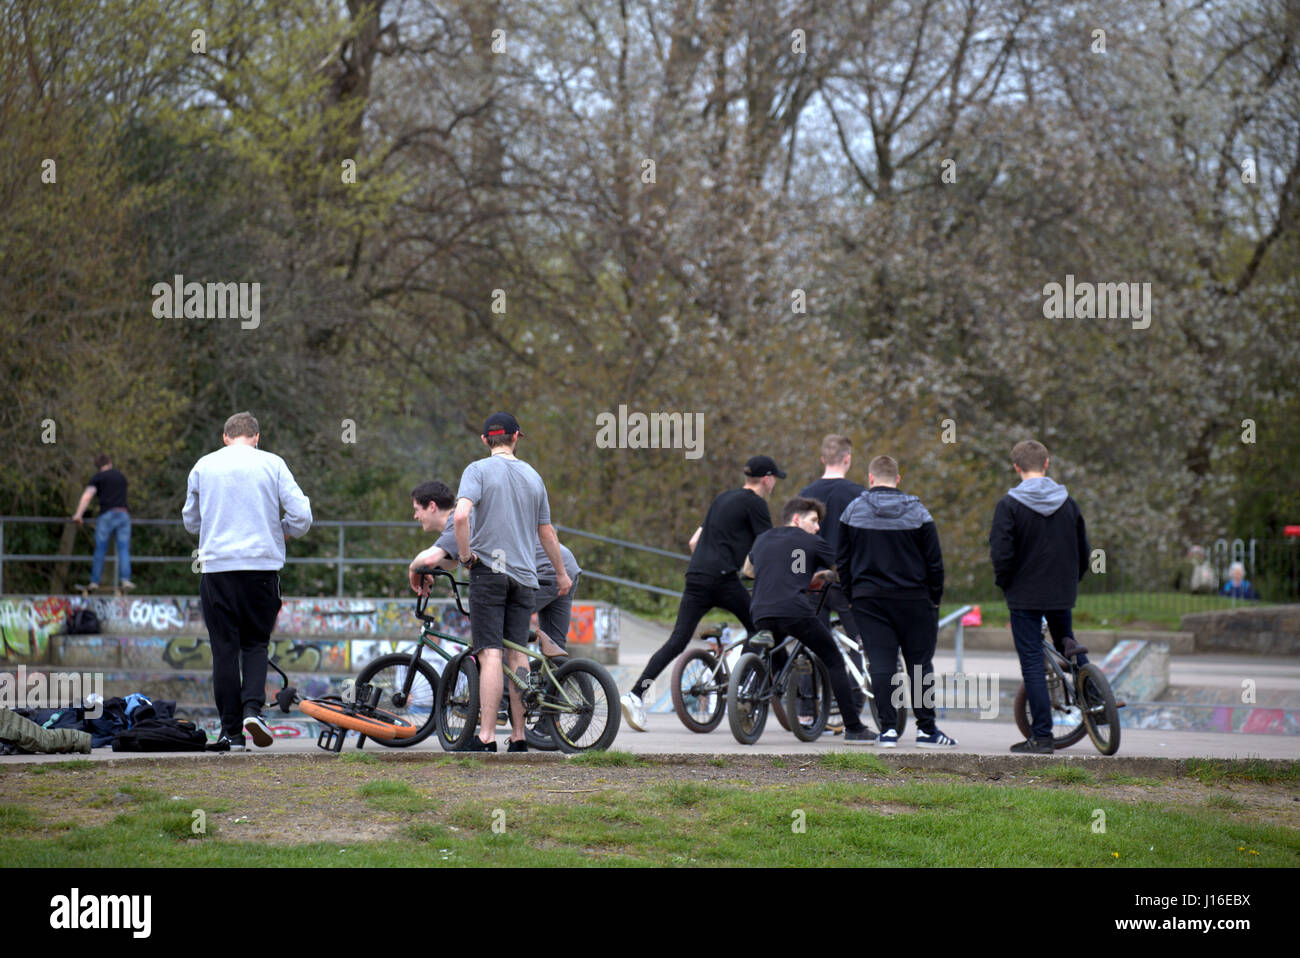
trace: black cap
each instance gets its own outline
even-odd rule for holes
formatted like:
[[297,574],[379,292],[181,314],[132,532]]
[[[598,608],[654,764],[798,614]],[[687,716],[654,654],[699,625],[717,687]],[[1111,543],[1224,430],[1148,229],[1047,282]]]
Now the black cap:
[[507,413],[501,412],[492,414],[486,421],[483,432],[484,437],[491,437],[495,435],[504,435],[508,436],[518,432],[522,435],[519,425],[515,418]]
[[786,478],[786,473],[780,469],[770,456],[760,455],[749,458],[744,471],[745,475],[757,478],[772,475],[782,479]]

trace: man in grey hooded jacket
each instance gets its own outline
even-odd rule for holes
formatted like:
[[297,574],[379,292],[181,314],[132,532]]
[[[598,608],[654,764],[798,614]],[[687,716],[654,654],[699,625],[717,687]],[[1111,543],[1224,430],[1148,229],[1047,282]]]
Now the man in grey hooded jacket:
[[938,610],[945,582],[941,549],[933,518],[918,498],[897,489],[901,477],[897,462],[889,456],[876,456],[868,466],[869,488],[848,504],[841,516],[836,566],[865,646],[881,733],[877,741],[882,748],[897,747],[899,736],[897,709],[902,703],[903,686],[895,684],[896,664],[900,649],[912,684],[912,704],[917,724],[917,746],[921,748],[951,748],[958,744],[935,725],[933,657],[937,641]]
[[1045,618],[1055,646],[1081,665],[1087,663],[1086,650],[1073,640],[1071,611],[1076,600],[1078,583],[1088,567],[1089,549],[1084,520],[1076,503],[1069,496],[1065,487],[1045,476],[1050,462],[1046,447],[1031,439],[1016,444],[1012,451],[1012,465],[1022,481],[997,503],[990,536],[990,554],[997,584],[1004,592],[1030,710],[1033,737],[1010,748],[1014,752],[1052,754],[1052,716],[1045,675],[1041,638],[1041,621]]

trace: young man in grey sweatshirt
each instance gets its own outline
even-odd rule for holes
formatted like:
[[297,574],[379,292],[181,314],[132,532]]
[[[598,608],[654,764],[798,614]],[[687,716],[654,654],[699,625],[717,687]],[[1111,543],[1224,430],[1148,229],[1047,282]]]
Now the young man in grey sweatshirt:
[[223,428],[224,448],[202,457],[189,473],[183,519],[186,530],[199,535],[200,591],[202,610],[212,649],[214,698],[221,717],[222,733],[217,748],[246,749],[246,732],[260,748],[274,741],[261,713],[264,703],[269,641],[281,606],[278,571],[284,566],[286,539],[303,536],[313,523],[310,504],[281,457],[257,449],[260,437],[258,421],[246,411],[230,417]]

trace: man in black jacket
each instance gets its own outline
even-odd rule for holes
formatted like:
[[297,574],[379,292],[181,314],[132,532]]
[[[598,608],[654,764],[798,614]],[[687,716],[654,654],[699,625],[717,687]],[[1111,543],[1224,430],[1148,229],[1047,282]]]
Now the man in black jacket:
[[958,742],[936,729],[934,707],[925,707],[924,689],[934,683],[932,658],[937,644],[938,607],[943,592],[944,574],[940,544],[932,517],[918,499],[897,489],[900,475],[896,461],[888,456],[876,456],[868,467],[869,488],[848,506],[841,517],[836,561],[841,582],[852,603],[852,610],[865,646],[881,731],[878,741],[882,747],[895,747],[898,741],[896,704],[892,687],[900,646],[912,686],[912,703],[918,725],[917,746],[924,748],[954,747]]
[[670,662],[686,649],[701,619],[714,607],[723,608],[738,619],[751,636],[755,630],[750,614],[751,597],[739,580],[738,574],[756,538],[773,526],[767,501],[777,480],[787,477],[770,456],[760,455],[750,458],[744,470],[744,487],[725,491],[714,499],[703,522],[689,540],[692,555],[685,577],[685,585],[675,626],[665,645],[656,651],[630,690],[621,697],[623,713],[628,725],[636,731],[646,731],[645,697],[654,680]]
[[1040,622],[1045,618],[1055,646],[1067,657],[1073,656],[1080,666],[1087,663],[1086,650],[1073,640],[1071,611],[1077,597],[1077,586],[1088,566],[1089,548],[1084,520],[1076,503],[1068,495],[1066,488],[1046,476],[1049,460],[1047,448],[1037,441],[1027,440],[1014,445],[1011,463],[1022,481],[997,503],[990,536],[990,554],[997,584],[1004,592],[1031,715],[1032,738],[1011,747],[1012,752],[1048,754],[1053,753],[1051,708],[1045,678]]

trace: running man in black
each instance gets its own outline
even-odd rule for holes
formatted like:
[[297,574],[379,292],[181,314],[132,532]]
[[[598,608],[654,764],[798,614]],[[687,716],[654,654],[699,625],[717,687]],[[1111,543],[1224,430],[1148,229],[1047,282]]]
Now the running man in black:
[[674,629],[666,643],[656,652],[632,687],[621,699],[624,715],[629,726],[638,731],[646,731],[644,697],[654,680],[688,645],[701,619],[714,607],[722,608],[736,617],[751,635],[755,630],[750,614],[750,595],[740,582],[738,574],[755,539],[773,526],[766,500],[778,479],[786,477],[771,457],[761,455],[750,458],[745,468],[745,486],[721,493],[711,504],[704,521],[691,538],[692,557],[685,576],[685,585]]
[[[835,556],[825,539],[817,534],[826,509],[819,500],[796,497],[789,500],[782,509],[783,526],[763,533],[755,541],[748,560],[755,577],[751,614],[756,628],[771,632],[776,644],[793,635],[818,657],[827,668],[833,690],[845,723],[845,741],[857,744],[872,744],[877,736],[860,721],[860,711],[842,658],[827,625],[818,618],[808,590],[815,577],[825,589],[835,578]],[[785,652],[773,656],[773,669],[784,667]]]

